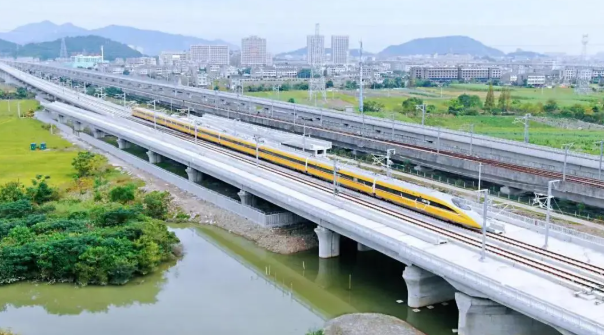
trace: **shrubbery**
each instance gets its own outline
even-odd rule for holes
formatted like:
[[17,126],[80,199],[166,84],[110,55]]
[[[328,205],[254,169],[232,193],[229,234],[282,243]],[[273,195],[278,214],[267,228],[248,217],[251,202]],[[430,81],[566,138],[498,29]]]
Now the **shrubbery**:
[[[47,184],[48,177],[39,175],[32,182],[32,186],[27,187],[15,181],[0,186],[0,285],[25,280],[40,280],[54,282],[76,282],[82,285],[93,284],[101,285],[126,283],[135,276],[150,273],[161,263],[173,257],[172,248],[179,242],[176,236],[168,230],[164,222],[155,219],[167,218],[170,204],[170,195],[165,192],[150,192],[140,199],[135,185],[117,186],[107,191],[104,182],[97,182],[89,189],[73,198],[66,197],[60,199],[59,192]],[[101,166],[97,165],[99,155],[81,154],[74,161],[74,167],[79,168],[76,184],[80,179],[96,177],[99,181],[104,177]]]

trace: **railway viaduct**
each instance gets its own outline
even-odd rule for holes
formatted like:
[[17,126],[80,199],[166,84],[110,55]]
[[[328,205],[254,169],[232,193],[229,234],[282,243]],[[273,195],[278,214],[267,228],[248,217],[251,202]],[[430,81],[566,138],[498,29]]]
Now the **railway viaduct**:
[[[466,246],[436,232],[413,226],[410,219],[398,218],[366,208],[348,199],[315,189],[259,168],[253,163],[240,162],[208,151],[190,142],[165,134],[159,134],[153,129],[128,120],[96,114],[60,103],[46,104],[46,110],[62,124],[62,129],[69,131],[64,124],[70,122],[75,129],[91,128],[95,137],[80,133],[82,139],[120,158],[128,159],[142,168],[157,162],[165,157],[186,165],[189,178],[174,182],[182,188],[189,189],[204,175],[210,175],[237,187],[248,196],[242,197],[242,205],[252,205],[254,196],[264,199],[286,210],[317,224],[316,232],[320,242],[319,257],[326,258],[338,256],[340,234],[360,243],[360,250],[371,248],[407,264],[403,276],[407,285],[409,306],[420,307],[455,299],[460,310],[459,326],[461,335],[525,333],[555,334],[559,331],[565,334],[601,334],[604,330],[604,315],[592,300],[574,294],[580,288],[525,266],[517,262],[491,255],[483,262],[479,261],[479,249]],[[125,148],[129,144],[135,144],[148,149],[148,162],[130,156],[119,149],[99,140],[104,134],[113,134],[119,138],[120,147]]]
[[[383,154],[387,149],[395,148],[397,155],[393,158],[400,161],[410,161],[422,168],[432,168],[477,179],[479,172],[483,180],[503,185],[502,192],[533,192],[546,193],[548,180],[568,178],[553,191],[554,196],[599,207],[604,207],[604,181],[598,179],[602,177],[600,156],[586,154],[505,140],[463,132],[430,127],[349,113],[233,94],[189,87],[172,85],[167,83],[77,69],[73,69],[38,63],[6,62],[14,67],[47,78],[63,78],[104,87],[118,87],[130,95],[156,100],[167,106],[190,109],[195,114],[209,113],[270,127],[298,133],[304,133],[331,141],[338,146],[362,152]],[[31,78],[2,63],[0,70],[32,84]]]
[[[232,159],[190,142],[157,131],[121,117],[127,110],[88,96],[77,94],[48,83],[37,84],[36,89],[95,112],[96,114],[61,103],[46,104],[46,110],[51,113],[40,113],[39,118],[52,123],[51,116],[64,124],[57,124],[64,131],[72,131],[64,123],[70,123],[82,140],[194,193],[198,192],[199,180],[207,174],[241,189],[241,206],[253,208],[254,198],[261,198],[317,225],[316,232],[320,242],[319,257],[326,258],[339,256],[339,236],[345,236],[361,244],[359,250],[374,249],[407,265],[403,274],[408,290],[408,304],[415,308],[455,299],[460,310],[459,329],[461,334],[556,334],[604,334],[604,314],[597,295],[586,291],[578,284],[552,274],[562,270],[548,270],[530,265],[518,259],[530,255],[529,251],[520,251],[511,258],[489,252],[485,261],[480,261],[480,249],[454,237],[457,228],[434,224],[439,230],[424,224],[431,220],[424,217],[420,222],[412,217],[400,216],[394,211],[382,212],[360,204],[350,197],[338,196],[259,168],[256,164]],[[159,171],[155,163],[166,157],[187,166],[188,179],[169,176]],[[148,150],[148,163],[121,151],[133,143]],[[118,137],[119,149],[100,140],[106,133]],[[78,132],[86,128],[91,129],[94,137]]]

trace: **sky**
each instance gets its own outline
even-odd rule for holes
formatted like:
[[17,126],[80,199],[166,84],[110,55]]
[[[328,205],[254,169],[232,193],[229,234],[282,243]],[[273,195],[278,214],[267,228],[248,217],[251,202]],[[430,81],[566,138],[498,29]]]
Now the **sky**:
[[78,26],[90,29],[114,24],[188,35],[209,39],[221,39],[239,45],[242,37],[256,35],[267,38],[269,50],[275,53],[289,51],[305,46],[306,35],[314,33],[315,23],[320,23],[328,45],[330,35],[350,35],[352,49],[362,39],[366,50],[377,53],[390,45],[403,43],[415,38],[455,35],[465,35],[507,52],[514,51],[518,48],[541,52],[564,52],[578,55],[581,51],[581,36],[589,33],[590,39],[588,53],[604,52],[604,1],[598,0],[383,0],[376,1],[358,0],[308,0],[304,1],[280,0],[33,0],[0,1],[0,13],[4,13],[0,22],[0,32],[10,31],[20,25],[47,20],[60,24],[70,22]]

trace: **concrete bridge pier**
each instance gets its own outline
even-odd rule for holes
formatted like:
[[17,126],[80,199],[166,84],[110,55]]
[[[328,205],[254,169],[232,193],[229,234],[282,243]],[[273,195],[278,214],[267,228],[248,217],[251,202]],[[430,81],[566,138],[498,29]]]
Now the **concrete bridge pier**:
[[85,128],[86,127],[83,123],[74,120],[73,123],[73,127],[76,132],[82,132]]
[[357,251],[361,252],[372,251],[370,250],[374,250],[369,247],[363,244],[357,242]]
[[246,205],[251,207],[255,207],[257,204],[257,197],[253,194],[243,190],[237,193],[241,200],[241,204]]
[[104,138],[106,134],[102,130],[93,128],[92,130],[93,136],[96,139],[100,139]]
[[150,150],[146,152],[148,153],[147,154],[149,159],[149,163],[154,164],[160,163],[161,161],[161,155],[157,153]]
[[120,138],[117,139],[118,147],[120,149],[126,149],[131,148],[131,143],[124,139]]
[[403,273],[403,277],[407,286],[408,296],[408,305],[413,308],[419,308],[434,304],[452,300],[455,298],[455,289],[444,279],[432,273],[413,265],[406,267]]
[[186,170],[188,176],[188,180],[191,182],[196,183],[202,182],[204,178],[204,174],[202,172],[190,167],[187,167]]
[[340,253],[340,236],[339,234],[328,229],[320,226],[319,226],[314,230],[318,237],[319,243],[319,258],[327,258],[338,257]]
[[545,335],[550,335],[560,334],[557,330],[540,322],[499,304],[488,299],[471,297],[463,293],[457,292],[455,298],[459,311],[458,334],[463,335],[507,335],[511,334],[526,335],[534,334]]

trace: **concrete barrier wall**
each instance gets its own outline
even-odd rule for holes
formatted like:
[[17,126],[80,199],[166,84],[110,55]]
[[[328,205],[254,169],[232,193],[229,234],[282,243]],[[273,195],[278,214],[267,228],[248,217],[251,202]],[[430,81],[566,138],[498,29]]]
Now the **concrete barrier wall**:
[[[265,227],[279,227],[299,223],[305,220],[304,219],[290,212],[277,213],[268,215],[257,209],[244,205],[237,201],[221,194],[188,181],[189,180],[147,162],[135,156],[121,150],[105,142],[81,132],[76,135],[83,141],[94,147],[99,149],[116,157],[137,168],[149,173],[158,178],[198,197],[203,200],[243,217],[255,223]],[[67,133],[74,134],[74,130],[65,125],[54,123],[60,130]],[[36,113],[36,117],[40,120],[47,123],[51,121],[49,117],[40,113]]]

